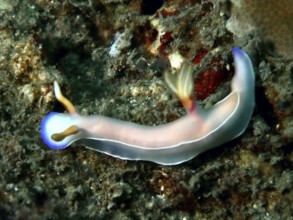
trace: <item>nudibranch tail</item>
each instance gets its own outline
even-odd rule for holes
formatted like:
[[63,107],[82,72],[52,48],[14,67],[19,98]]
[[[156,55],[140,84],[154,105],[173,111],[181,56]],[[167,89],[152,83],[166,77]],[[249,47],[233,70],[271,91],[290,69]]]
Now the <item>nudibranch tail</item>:
[[184,62],[179,73],[173,74],[168,71],[165,71],[164,75],[166,83],[167,83],[170,88],[178,97],[187,111],[189,112],[193,110],[194,110],[194,103],[192,95],[194,86],[193,83],[193,75],[192,66],[186,62]]
[[254,100],[255,75],[253,74],[248,74],[250,73],[254,73],[252,64],[248,56],[245,52],[238,48],[233,48],[232,51],[234,57],[235,63],[235,72],[237,73],[237,77],[232,78],[231,88],[233,91],[242,92],[249,92],[250,94],[250,98]]

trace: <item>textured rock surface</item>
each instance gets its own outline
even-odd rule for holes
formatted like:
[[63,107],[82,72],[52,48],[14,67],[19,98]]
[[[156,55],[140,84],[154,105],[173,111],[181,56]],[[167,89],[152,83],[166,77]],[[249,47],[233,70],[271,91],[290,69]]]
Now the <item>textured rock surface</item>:
[[[254,28],[261,26],[261,19],[248,19],[257,5],[256,1],[239,1],[175,0],[157,1],[156,5],[144,0],[57,1],[39,0],[11,1],[0,0],[0,205],[0,219],[220,219],[292,219],[293,213],[293,147],[292,93],[293,59],[279,39],[286,36],[255,32],[253,37],[245,32],[241,34],[233,29],[235,35],[227,30],[226,25],[244,7],[237,19],[240,28],[250,24]],[[177,98],[167,89],[162,76],[168,54],[176,51],[194,64],[195,76],[195,85],[200,91],[200,103],[206,107],[218,101],[228,93],[233,69],[231,50],[234,46],[242,47],[251,57],[256,71],[256,108],[248,128],[242,136],[213,150],[204,153],[192,160],[179,166],[167,167],[145,162],[130,162],[120,160],[80,147],[57,151],[49,150],[41,141],[39,135],[39,125],[42,118],[52,110],[62,112],[63,108],[55,101],[52,91],[52,84],[55,79],[62,84],[63,91],[73,102],[81,114],[100,114],[148,125],[164,124],[180,117],[185,113]],[[113,58],[108,53],[117,32],[124,33],[126,41],[118,56]],[[269,40],[279,53],[279,58],[264,48],[264,43]],[[288,1],[282,0],[275,9],[277,16]],[[266,22],[273,31],[279,28],[278,23]]]
[[261,0],[257,1],[251,0],[232,0],[231,18],[227,21],[227,28],[237,35],[244,36],[253,35],[251,36],[260,37],[260,40],[264,47],[268,47],[270,49],[276,54],[293,59],[293,5],[291,0],[281,0],[277,1],[269,0]]

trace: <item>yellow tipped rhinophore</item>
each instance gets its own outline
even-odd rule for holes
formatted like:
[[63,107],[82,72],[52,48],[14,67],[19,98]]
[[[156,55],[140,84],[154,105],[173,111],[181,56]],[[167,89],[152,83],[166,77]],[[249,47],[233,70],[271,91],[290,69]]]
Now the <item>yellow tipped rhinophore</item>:
[[56,99],[63,105],[70,114],[75,114],[76,112],[75,108],[71,102],[65,97],[63,95],[60,88],[58,83],[56,82],[58,81],[54,81],[54,91]]
[[194,103],[192,99],[193,85],[193,75],[192,66],[184,61],[179,73],[175,74],[169,73],[171,72],[166,71],[164,75],[165,76],[165,80],[168,85],[173,92],[177,95],[185,108],[189,111],[193,110],[194,104]]
[[[55,82],[54,80],[54,91],[56,99],[63,105],[70,114],[76,114],[76,112],[75,108],[71,102],[65,97],[64,97],[62,93],[59,85],[56,80]],[[55,133],[51,135],[51,139],[57,142],[60,142],[64,140],[64,138],[65,138],[71,135],[78,133],[79,130],[77,126],[73,125],[69,127],[62,132],[58,133]]]
[[71,135],[78,133],[78,129],[79,130],[77,126],[73,125],[74,126],[71,126],[62,132],[58,133],[55,133],[51,135],[51,137],[54,141],[59,142],[63,140],[65,138]]

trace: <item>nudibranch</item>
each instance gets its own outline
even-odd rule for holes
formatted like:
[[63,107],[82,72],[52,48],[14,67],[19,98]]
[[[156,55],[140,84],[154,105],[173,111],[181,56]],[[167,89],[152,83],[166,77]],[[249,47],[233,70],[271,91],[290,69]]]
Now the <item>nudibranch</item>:
[[57,82],[54,82],[54,90],[57,100],[64,105],[69,114],[61,114],[54,112],[49,113],[41,122],[41,136],[45,144],[54,149],[62,149],[72,145],[78,146],[82,145],[90,149],[97,151],[119,158],[127,160],[139,160],[150,161],[164,165],[173,165],[182,163],[193,158],[202,152],[218,146],[235,138],[242,134],[246,128],[252,115],[255,103],[255,78],[252,64],[250,59],[246,53],[237,47],[232,49],[235,65],[235,74],[232,79],[231,90],[229,95],[209,109],[201,109],[199,105],[191,99],[191,95],[193,92],[193,82],[192,69],[190,64],[184,63],[178,73],[175,76],[167,72],[165,75],[166,82],[177,95],[183,104],[187,111],[186,116],[167,124],[158,126],[146,126],[107,117],[103,116],[82,116],[77,113],[72,103],[62,95],[61,91]]

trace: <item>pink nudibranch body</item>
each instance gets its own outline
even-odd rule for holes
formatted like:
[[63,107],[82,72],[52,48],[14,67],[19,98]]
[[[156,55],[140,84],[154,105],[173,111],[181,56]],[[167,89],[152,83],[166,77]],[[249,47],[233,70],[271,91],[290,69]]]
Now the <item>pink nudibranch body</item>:
[[173,122],[164,125],[156,126],[146,126],[102,116],[82,116],[76,113],[72,104],[63,96],[57,83],[54,84],[54,88],[56,97],[68,110],[70,114],[49,113],[43,120],[41,124],[41,136],[44,142],[50,147],[54,149],[60,149],[68,147],[70,145],[83,145],[87,148],[126,160],[140,160],[151,161],[159,164],[168,165],[180,164],[193,158],[202,152],[218,146],[235,138],[242,134],[246,128],[249,122],[253,112],[255,101],[254,95],[255,79],[252,64],[247,54],[238,48],[233,48],[233,54],[235,62],[235,74],[232,80],[231,93],[221,101],[216,104],[211,108],[206,110],[201,109],[197,104],[195,108],[190,106],[195,105],[189,98],[192,92],[193,85],[192,70],[188,65],[184,64],[177,78],[173,76],[166,74],[166,80],[171,88],[178,96],[188,111],[187,115]]

